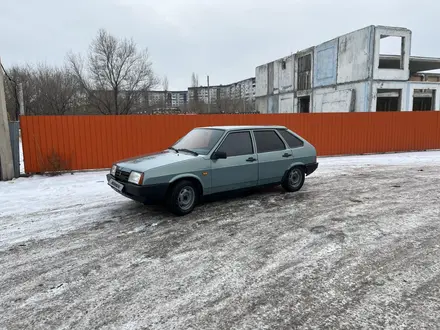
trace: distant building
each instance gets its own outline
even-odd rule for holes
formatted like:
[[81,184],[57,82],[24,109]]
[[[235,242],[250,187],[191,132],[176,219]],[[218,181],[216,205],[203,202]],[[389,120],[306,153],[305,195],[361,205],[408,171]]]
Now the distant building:
[[[247,107],[249,111],[254,109],[255,101],[255,95],[256,87],[255,76],[244,80],[226,85],[219,85],[209,86],[189,87],[188,90],[188,97],[189,101],[198,102],[205,104],[209,103],[214,107],[212,108],[218,110],[223,106],[230,108],[228,111],[234,111],[234,108],[238,108],[242,111]],[[225,103],[228,103],[227,107]]]
[[147,91],[145,94],[145,99],[147,107],[156,107],[167,108],[165,107],[176,108],[185,107],[188,103],[188,91]]
[[[440,69],[440,58],[433,58],[410,56],[412,31],[404,28],[381,26],[369,26],[263,65],[256,67],[256,110],[263,113],[329,112],[409,111],[440,109],[440,74],[425,72]],[[386,38],[399,38],[401,47],[399,54],[393,55],[381,54],[381,43]]]

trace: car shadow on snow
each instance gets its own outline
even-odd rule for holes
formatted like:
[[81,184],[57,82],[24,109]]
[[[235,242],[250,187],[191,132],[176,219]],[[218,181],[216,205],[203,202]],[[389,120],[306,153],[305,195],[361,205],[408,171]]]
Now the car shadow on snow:
[[288,193],[280,186],[268,187],[257,188],[245,191],[229,192],[212,196],[206,198],[196,207],[192,213],[182,217],[176,216],[169,212],[164,205],[146,205],[128,199],[115,205],[107,210],[103,216],[103,220],[95,224],[93,228],[97,230],[104,229],[113,230],[115,225],[123,227],[125,231],[129,232],[142,228],[142,231],[148,228],[166,228],[171,229],[174,225],[195,226],[197,227],[212,224],[227,218],[235,217],[242,218],[252,217],[259,212],[277,212],[280,208],[293,204],[300,205],[311,202],[315,193],[309,190],[305,187],[301,191],[293,193]]
[[225,204],[230,204],[240,206],[243,202],[248,204],[252,202],[258,202],[263,205],[267,203],[271,203],[275,202],[280,204],[283,204],[285,200],[289,200],[302,201],[310,198],[310,194],[308,191],[304,190],[292,193],[287,192],[280,186],[273,187],[267,187],[257,188],[245,191],[232,192],[221,194],[217,194],[214,196],[209,196],[200,204],[209,207],[210,205],[217,206]]
[[[282,215],[281,209],[290,208],[293,204],[297,208],[302,209],[306,208],[308,203],[312,203],[314,192],[306,190],[294,193],[287,193],[280,187],[269,187],[243,192],[237,192],[214,196],[198,205],[191,214],[181,217],[171,214],[163,205],[147,206],[141,203],[129,200],[118,203],[102,214],[102,220],[88,228],[97,231],[110,232],[117,237],[146,237],[152,235],[172,237],[181,235],[182,233],[197,232],[203,228],[208,228],[212,226],[218,227],[232,235],[245,223],[258,221],[256,215],[262,212],[267,214],[272,212]],[[223,228],[222,226],[231,226],[234,228]]]

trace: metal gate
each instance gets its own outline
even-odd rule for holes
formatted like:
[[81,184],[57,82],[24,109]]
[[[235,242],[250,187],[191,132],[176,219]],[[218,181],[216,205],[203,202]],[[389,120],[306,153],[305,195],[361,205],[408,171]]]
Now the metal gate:
[[17,178],[20,176],[20,145],[19,122],[17,121],[12,121],[14,122],[9,122],[9,129],[10,135],[11,145],[13,160],[14,173],[14,177]]

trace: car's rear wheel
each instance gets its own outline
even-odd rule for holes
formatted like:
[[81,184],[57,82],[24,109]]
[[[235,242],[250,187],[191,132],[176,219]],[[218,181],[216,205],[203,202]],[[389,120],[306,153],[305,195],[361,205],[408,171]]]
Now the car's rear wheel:
[[171,189],[168,195],[167,200],[167,204],[170,211],[176,215],[181,216],[191,213],[198,201],[199,197],[198,188],[193,182],[187,180],[183,180],[176,183]]
[[282,187],[287,191],[290,192],[294,192],[299,191],[302,187],[304,183],[305,179],[305,173],[302,167],[294,167],[289,170],[282,183]]

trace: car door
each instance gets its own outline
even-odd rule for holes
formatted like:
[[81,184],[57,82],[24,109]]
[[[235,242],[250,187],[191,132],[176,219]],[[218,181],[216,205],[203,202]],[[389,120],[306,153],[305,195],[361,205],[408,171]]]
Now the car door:
[[274,129],[267,129],[263,130],[254,130],[253,132],[256,144],[259,167],[259,185],[277,183],[281,182],[283,176],[292,161],[292,151],[288,149],[281,137]]
[[254,147],[251,132],[247,131],[229,132],[215,151],[226,152],[227,159],[220,159],[212,160],[211,168],[212,178],[212,193],[215,193],[251,187],[256,186],[258,182],[258,159]]
[[297,163],[308,164],[314,162],[314,155],[310,153],[310,150],[308,150],[305,147],[304,141],[291,132],[286,129],[277,129],[278,132],[287,144],[291,150],[293,159],[291,160]]

